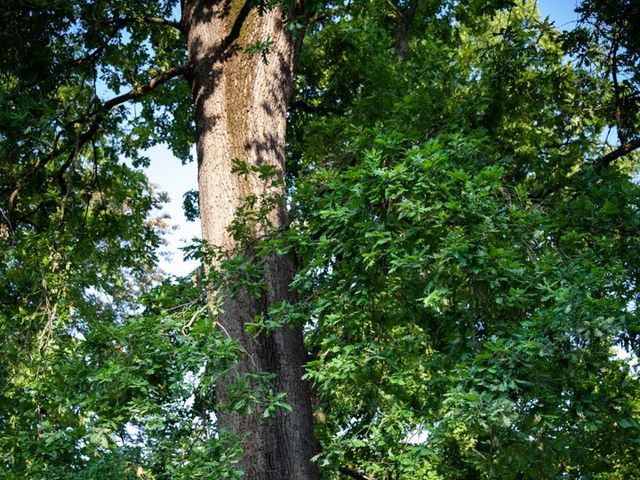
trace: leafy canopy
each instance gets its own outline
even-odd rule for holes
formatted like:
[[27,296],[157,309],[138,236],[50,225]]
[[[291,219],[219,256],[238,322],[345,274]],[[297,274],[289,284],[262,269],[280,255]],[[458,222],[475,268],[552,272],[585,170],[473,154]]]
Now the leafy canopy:
[[[566,34],[538,14],[534,1],[364,1],[307,3],[308,17],[291,23],[293,34],[306,30],[289,117],[288,173],[291,228],[263,241],[253,257],[217,257],[221,269],[183,279],[162,278],[153,266],[164,223],[155,210],[162,200],[143,176],[144,149],[163,141],[185,162],[194,136],[188,83],[181,79],[187,61],[174,1],[12,2],[2,12],[0,88],[0,189],[0,256],[0,476],[10,479],[241,478],[235,465],[242,454],[235,439],[216,429],[214,385],[241,352],[215,324],[216,306],[207,303],[205,285],[259,288],[261,261],[274,252],[295,254],[300,268],[294,283],[300,302],[276,305],[268,318],[254,318],[246,327],[256,335],[290,322],[304,325],[310,358],[306,376],[313,385],[316,425],[323,450],[316,459],[326,479],[363,476],[371,478],[635,478],[640,445],[638,373],[616,353],[639,354],[640,189],[637,182],[638,102],[638,55],[634,1],[591,0],[580,3],[581,27]],[[267,377],[237,379],[230,407],[243,414],[260,405],[269,414],[289,406]],[[242,239],[244,221],[261,221],[263,215],[249,198],[232,228]],[[202,244],[190,253],[206,262],[221,252]],[[197,216],[197,196],[185,199],[191,216]],[[252,167],[238,161],[238,174]]]

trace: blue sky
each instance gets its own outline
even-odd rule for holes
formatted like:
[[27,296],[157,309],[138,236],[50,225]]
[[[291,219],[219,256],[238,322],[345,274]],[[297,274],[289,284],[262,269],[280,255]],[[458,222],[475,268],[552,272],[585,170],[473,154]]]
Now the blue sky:
[[[185,246],[193,237],[200,237],[200,222],[187,222],[182,207],[183,196],[187,191],[197,189],[197,165],[195,161],[183,166],[179,160],[173,156],[165,145],[159,145],[147,151],[147,155],[151,160],[150,166],[145,170],[149,179],[159,190],[167,193],[170,200],[163,210],[170,215],[169,223],[173,227],[165,237],[167,245],[161,249],[160,267],[166,272],[178,276],[186,275],[198,266],[194,261],[184,262],[180,248]],[[163,254],[170,256],[163,258]]]
[[576,0],[538,0],[538,8],[543,16],[548,16],[552,20],[558,28],[565,29],[570,29],[574,27],[577,16],[574,10],[576,4]]
[[[184,166],[171,153],[165,146],[159,145],[146,152],[151,161],[151,165],[146,171],[150,181],[169,196],[170,201],[163,210],[171,216],[169,222],[172,226],[172,230],[165,237],[167,245],[161,249],[161,254],[170,256],[160,258],[160,266],[165,272],[175,275],[185,275],[198,266],[196,262],[184,262],[180,248],[188,244],[192,238],[200,236],[200,222],[186,222],[182,208],[182,201],[184,193],[193,189],[197,189],[197,167],[195,161]],[[577,16],[574,11],[576,0],[538,0],[538,8],[543,16],[548,16],[559,29],[571,29],[575,24]]]

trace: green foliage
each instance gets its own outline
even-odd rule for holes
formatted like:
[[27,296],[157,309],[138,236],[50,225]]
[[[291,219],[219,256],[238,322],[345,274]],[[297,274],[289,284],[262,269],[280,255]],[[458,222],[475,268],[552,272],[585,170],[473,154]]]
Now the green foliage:
[[604,77],[610,79],[613,88],[610,96],[605,103],[608,120],[615,127],[618,138],[624,143],[638,139],[638,133],[640,129],[640,61],[640,29],[636,20],[640,15],[640,6],[637,2],[625,0],[586,0],[579,5],[576,11],[580,14],[580,27],[566,35],[567,45],[580,61],[593,67],[601,69]]
[[[3,430],[0,439],[0,447],[5,454],[0,467],[3,478],[79,478],[203,478],[207,475],[238,476],[233,466],[240,454],[237,445],[218,435],[212,416],[215,399],[212,393],[215,379],[229,368],[238,352],[233,342],[218,331],[197,289],[186,280],[177,283],[165,282],[143,295],[138,306],[143,311],[117,314],[113,299],[92,298],[95,312],[69,309],[68,315],[61,312],[64,302],[58,299],[48,319],[52,323],[32,341],[33,346],[22,344],[20,353],[3,351],[3,358],[13,360],[11,365],[3,364],[2,415]],[[21,329],[35,328],[38,315],[31,318],[13,317],[21,320]],[[3,338],[7,339],[8,319],[3,318]]]
[[[635,479],[640,446],[640,396],[637,367],[630,365],[640,355],[640,238],[640,193],[635,152],[603,166],[602,155],[638,138],[638,50],[633,1],[582,1],[580,28],[564,35],[537,14],[534,2],[374,1],[306,2],[305,11],[315,21],[307,27],[289,120],[288,174],[291,227],[256,241],[254,231],[271,231],[269,216],[278,201],[271,193],[280,187],[273,168],[236,160],[233,173],[265,181],[269,194],[246,197],[229,230],[241,246],[233,253],[202,243],[187,252],[209,267],[185,279],[165,279],[154,268],[164,222],[155,212],[163,197],[151,189],[139,167],[149,162],[140,151],[163,140],[186,162],[193,139],[191,95],[187,83],[176,79],[141,97],[135,105],[104,110],[105,99],[137,88],[186,59],[179,28],[144,20],[153,17],[172,18],[177,2],[11,2],[2,13],[0,68],[0,185],[4,202],[0,208],[0,477],[10,479],[130,479],[242,478],[236,466],[242,454],[238,439],[217,429],[215,385],[243,353],[217,325],[214,295],[263,294],[265,262],[274,254],[296,254],[299,271],[294,283],[299,302],[276,304],[268,314],[247,320],[246,332],[259,337],[289,324],[304,326],[310,358],[306,375],[313,386],[316,423],[322,450],[316,458],[326,479],[339,479],[349,470],[380,479],[539,478]],[[268,374],[241,374],[229,388],[225,406],[241,415],[260,410],[266,418],[291,408]],[[187,216],[198,217],[197,191],[183,198]],[[266,38],[246,50],[264,57],[271,44]],[[620,144],[608,146],[607,129],[616,130]],[[286,27],[300,35],[304,17]],[[398,56],[398,39],[407,41],[407,55]],[[275,2],[256,2],[257,9],[274,8]]]
[[0,477],[8,479],[239,478],[237,463],[242,453],[236,441],[215,427],[213,389],[217,377],[225,373],[238,354],[237,347],[216,328],[214,311],[207,310],[201,285],[192,285],[189,279],[163,280],[155,265],[165,223],[156,210],[164,200],[163,195],[153,191],[139,167],[150,162],[141,151],[161,141],[168,142],[178,157],[188,161],[193,137],[190,94],[186,82],[167,83],[128,108],[122,106],[106,109],[108,99],[139,87],[186,58],[179,30],[146,19],[171,18],[176,2],[35,2],[9,2],[2,11],[4,48],[0,56],[0,151],[3,159],[0,165],[0,258]]
[[318,460],[328,478],[336,478],[342,465],[375,478],[588,478],[595,476],[617,478],[636,461],[640,439],[637,374],[614,354],[621,345],[638,355],[638,246],[640,187],[619,169],[593,170],[601,132],[609,120],[600,107],[612,88],[602,78],[567,61],[563,37],[527,3],[501,12],[463,16],[455,28],[447,15],[429,19],[402,62],[394,58],[392,34],[382,15],[344,17],[309,40],[301,68],[301,84],[291,155],[298,168],[292,203],[296,215],[291,234],[301,267],[295,283],[311,326],[306,340],[313,355],[307,374],[318,394],[318,432],[324,449]]
[[190,190],[184,194],[183,199],[183,208],[185,216],[188,221],[194,221],[199,218],[200,213],[199,208],[199,196],[198,191],[194,190]]

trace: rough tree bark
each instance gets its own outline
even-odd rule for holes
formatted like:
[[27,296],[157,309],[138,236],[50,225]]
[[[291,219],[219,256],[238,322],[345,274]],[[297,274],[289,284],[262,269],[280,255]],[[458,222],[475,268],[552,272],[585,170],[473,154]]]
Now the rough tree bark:
[[[284,200],[284,191],[275,191],[255,175],[241,176],[231,172],[234,158],[252,165],[273,165],[283,177],[286,116],[296,46],[295,41],[284,29],[282,9],[276,7],[259,15],[248,0],[183,0],[182,27],[186,33],[191,67],[191,82],[195,108],[200,205],[203,239],[232,252],[238,245],[228,229],[244,199],[250,195],[274,194]],[[217,415],[220,426],[242,436],[244,451],[241,467],[249,480],[318,479],[318,472],[310,458],[318,452],[313,430],[309,386],[301,379],[305,357],[301,328],[286,327],[257,339],[244,333],[244,324],[278,301],[293,300],[289,288],[294,272],[293,261],[284,255],[267,258],[264,278],[267,288],[260,299],[241,291],[233,298],[225,298],[219,322],[246,352],[235,368],[236,374],[260,370],[275,374],[275,390],[286,393],[286,401],[292,408],[292,412],[280,412],[275,419],[263,419],[261,411],[245,417],[221,410]],[[268,214],[273,228],[284,226],[287,220],[283,201]],[[265,60],[260,54],[250,54],[243,48],[261,41],[270,44]],[[234,379],[228,378],[217,387],[217,397],[224,399],[228,385]],[[266,233],[263,227],[255,225],[252,232],[256,240]]]

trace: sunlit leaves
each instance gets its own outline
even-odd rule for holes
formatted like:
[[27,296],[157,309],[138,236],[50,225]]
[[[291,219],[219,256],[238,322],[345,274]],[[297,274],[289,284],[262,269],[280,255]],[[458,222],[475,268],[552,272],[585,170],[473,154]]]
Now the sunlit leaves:
[[[295,281],[311,323],[307,342],[314,355],[307,374],[318,394],[319,433],[325,450],[320,462],[329,473],[342,464],[376,477],[408,478],[420,471],[421,478],[528,478],[606,474],[617,463],[632,462],[638,430],[609,430],[614,418],[637,417],[637,379],[628,365],[615,359],[615,348],[637,333],[637,240],[638,186],[617,170],[595,173],[591,167],[606,119],[600,106],[607,87],[598,76],[578,68],[566,58],[561,36],[546,22],[538,20],[533,2],[477,15],[461,16],[452,36],[436,30],[415,39],[403,63],[394,58],[384,41],[388,25],[364,18],[345,19],[312,40],[309,56],[315,61],[302,69],[317,90],[302,87],[301,95],[311,106],[297,113],[309,123],[292,150],[300,167],[292,201],[296,218],[292,226],[302,267]],[[370,47],[360,62],[377,64],[342,81],[343,71],[322,70],[324,77],[317,76],[324,57],[335,62],[333,37],[352,32],[344,55],[356,55],[355,37]],[[342,98],[330,112],[314,108],[314,94]],[[419,447],[408,440],[419,430]],[[345,60],[346,72],[359,62]]]

